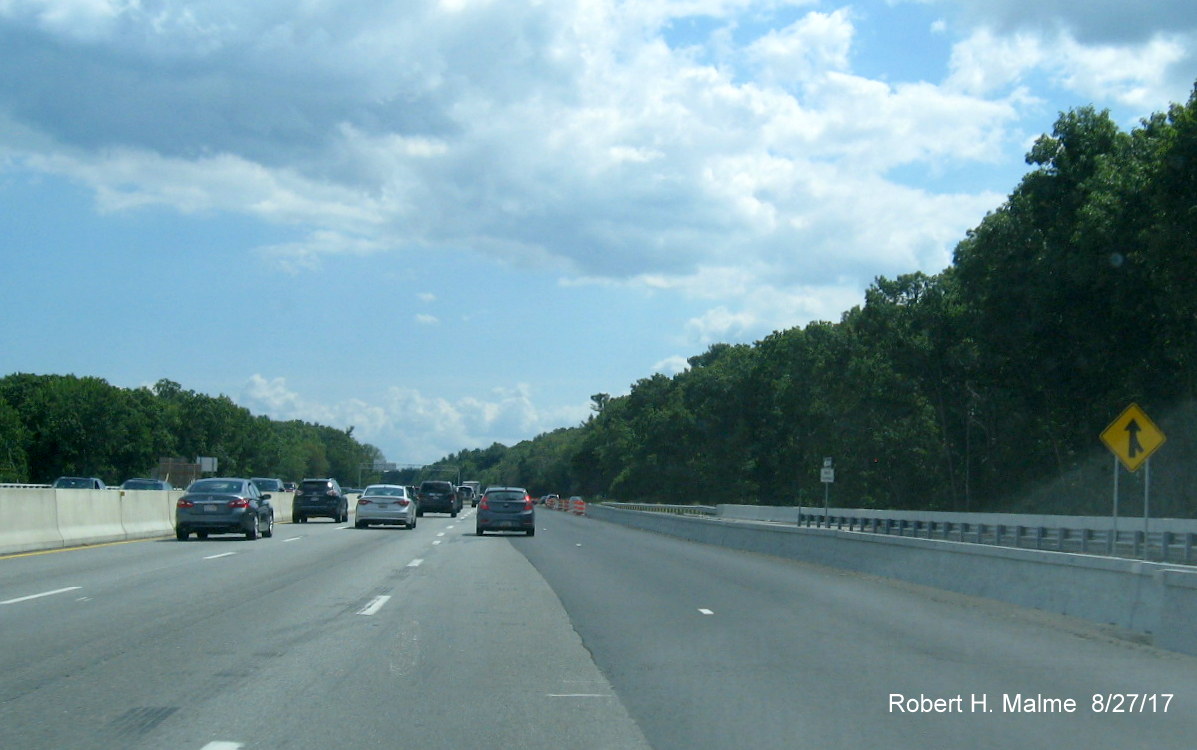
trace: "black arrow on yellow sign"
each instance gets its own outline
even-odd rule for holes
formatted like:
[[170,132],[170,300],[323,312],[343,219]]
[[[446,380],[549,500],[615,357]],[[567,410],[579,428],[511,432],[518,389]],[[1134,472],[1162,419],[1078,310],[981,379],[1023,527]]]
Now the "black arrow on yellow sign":
[[1139,434],[1141,428],[1136,420],[1132,419],[1125,428],[1126,431],[1129,435],[1128,452],[1128,457],[1133,459],[1145,450],[1139,441]]

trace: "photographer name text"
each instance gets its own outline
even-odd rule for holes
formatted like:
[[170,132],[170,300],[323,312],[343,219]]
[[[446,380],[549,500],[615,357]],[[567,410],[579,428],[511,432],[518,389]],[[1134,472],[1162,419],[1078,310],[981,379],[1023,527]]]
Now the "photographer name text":
[[955,713],[991,713],[995,711],[1005,713],[1068,714],[1080,712],[1103,713],[1167,713],[1174,697],[1172,693],[1097,693],[1081,698],[1046,696],[1042,694],[1004,693],[999,696],[984,694],[959,694],[947,697],[911,696],[899,693],[889,693],[888,705],[889,713],[932,714]]

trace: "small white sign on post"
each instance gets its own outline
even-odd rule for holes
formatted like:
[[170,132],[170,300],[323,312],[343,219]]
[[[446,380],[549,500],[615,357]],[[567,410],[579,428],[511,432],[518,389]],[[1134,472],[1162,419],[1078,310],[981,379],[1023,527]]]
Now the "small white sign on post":
[[821,471],[821,483],[834,483],[834,476],[835,472],[834,468],[823,468]]

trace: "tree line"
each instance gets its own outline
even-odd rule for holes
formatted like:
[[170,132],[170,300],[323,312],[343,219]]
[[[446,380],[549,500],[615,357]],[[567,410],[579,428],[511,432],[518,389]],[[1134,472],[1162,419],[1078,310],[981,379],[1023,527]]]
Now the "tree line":
[[180,384],[163,378],[151,388],[126,389],[111,385],[101,378],[17,373],[0,378],[0,481],[46,483],[61,475],[96,476],[113,485],[131,477],[149,476],[161,457],[216,457],[221,475],[277,477],[296,480],[306,476],[333,476],[347,480],[358,475],[360,465],[382,457],[377,447],[354,440],[352,431],[299,421],[275,421],[263,416],[256,416],[223,395],[214,397],[183,389]]
[[[775,332],[751,345],[718,344],[689,359],[689,369],[670,378],[658,373],[635,382],[626,396],[594,395],[589,421],[512,446],[465,451],[442,459],[487,482],[527,486],[535,492],[577,493],[641,501],[689,503],[823,504],[819,470],[828,456],[835,464],[832,504],[868,507],[1068,513],[1108,513],[1114,465],[1097,436],[1129,403],[1136,402],[1158,421],[1169,440],[1151,461],[1154,512],[1186,517],[1197,513],[1193,398],[1197,372],[1197,87],[1186,105],[1173,105],[1125,133],[1106,112],[1087,107],[1061,113],[1050,135],[1041,135],[1025,158],[1030,168],[1012,193],[957,244],[950,267],[935,275],[916,273],[875,280],[861,304],[834,321]],[[1129,512],[1145,479],[1142,470],[1122,480]]]

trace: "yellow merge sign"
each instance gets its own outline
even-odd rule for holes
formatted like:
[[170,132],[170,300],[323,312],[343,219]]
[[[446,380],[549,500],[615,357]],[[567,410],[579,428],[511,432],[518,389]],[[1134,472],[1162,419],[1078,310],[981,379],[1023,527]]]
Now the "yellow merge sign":
[[1100,434],[1100,438],[1130,472],[1137,470],[1143,462],[1165,442],[1166,438],[1164,434],[1150,419],[1137,404],[1132,404]]

